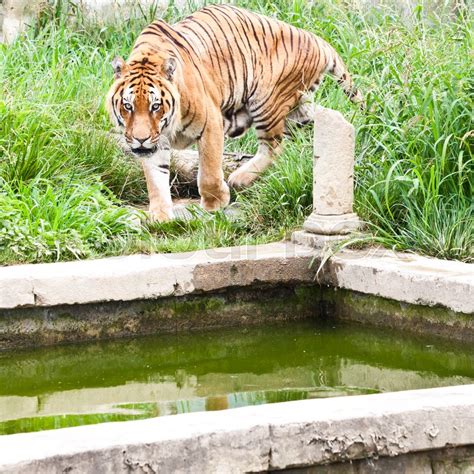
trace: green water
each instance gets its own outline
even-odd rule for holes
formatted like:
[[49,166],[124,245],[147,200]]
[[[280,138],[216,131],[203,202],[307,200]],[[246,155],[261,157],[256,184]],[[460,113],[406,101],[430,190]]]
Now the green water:
[[470,347],[433,340],[414,338],[390,332],[345,325],[325,325],[314,321],[273,327],[223,330],[183,335],[147,337],[119,341],[73,345],[24,351],[0,353],[0,434],[49,429],[110,421],[128,420],[206,410],[218,410],[243,406],[302,399],[424,388],[459,384],[474,383],[474,351]]

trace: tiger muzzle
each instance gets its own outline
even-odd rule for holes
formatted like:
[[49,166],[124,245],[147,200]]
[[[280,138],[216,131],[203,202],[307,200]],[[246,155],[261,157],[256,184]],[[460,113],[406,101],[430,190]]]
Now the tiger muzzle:
[[152,142],[151,137],[143,138],[138,138],[134,137],[129,143],[131,150],[134,154],[141,155],[141,156],[154,153],[157,148],[157,144]]

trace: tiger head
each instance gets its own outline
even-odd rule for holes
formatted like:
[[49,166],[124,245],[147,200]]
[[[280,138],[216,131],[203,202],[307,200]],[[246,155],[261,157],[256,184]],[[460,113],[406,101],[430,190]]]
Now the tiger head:
[[108,94],[107,105],[112,120],[123,129],[125,140],[133,153],[146,155],[155,152],[160,135],[164,135],[168,138],[172,137],[176,128],[179,112],[179,95],[176,83],[176,76],[178,64],[176,59],[172,57],[163,58],[157,55],[143,54],[138,57],[131,57],[127,64],[122,58],[115,58],[112,63],[115,75],[115,80]]

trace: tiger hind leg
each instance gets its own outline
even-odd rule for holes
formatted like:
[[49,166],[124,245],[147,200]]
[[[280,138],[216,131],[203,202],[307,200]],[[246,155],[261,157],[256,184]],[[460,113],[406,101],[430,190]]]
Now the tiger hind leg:
[[[281,142],[287,128],[287,124],[289,120],[308,123],[313,123],[313,105],[312,94],[302,94],[296,91],[285,103],[281,104],[275,113],[276,117],[269,116],[268,110],[257,105],[253,115],[251,107],[249,109],[253,122],[256,126],[257,137],[259,141],[258,151],[254,157],[240,167],[229,176],[228,182],[231,186],[236,188],[249,186],[261,173],[271,165],[281,152],[282,148]],[[315,90],[316,85],[310,88],[310,93]],[[268,102],[272,105],[272,100]]]
[[240,188],[249,186],[260,174],[272,164],[275,159],[281,152],[282,147],[281,143],[284,130],[284,122],[282,119],[277,125],[272,127],[271,131],[267,131],[257,129],[257,135],[259,142],[258,150],[255,156],[232,173],[229,177],[228,181],[229,185],[235,188]]
[[285,122],[285,135],[291,135],[292,129],[297,128],[301,128],[313,123],[314,119],[313,118],[314,116],[315,106],[312,93],[306,93],[302,95],[302,96],[296,107],[287,115]]

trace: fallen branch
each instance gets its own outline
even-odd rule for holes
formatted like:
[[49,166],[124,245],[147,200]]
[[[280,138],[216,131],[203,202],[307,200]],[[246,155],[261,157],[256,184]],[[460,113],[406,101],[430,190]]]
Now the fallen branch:
[[[198,174],[199,160],[198,152],[194,150],[172,150],[170,168],[170,181],[172,194],[181,197],[194,197],[198,196],[197,178]],[[226,179],[229,175],[252,157],[254,155],[236,152],[224,152],[223,157],[223,167],[224,175]],[[130,151],[123,138],[122,134],[111,132],[110,136],[128,156],[135,157]]]

